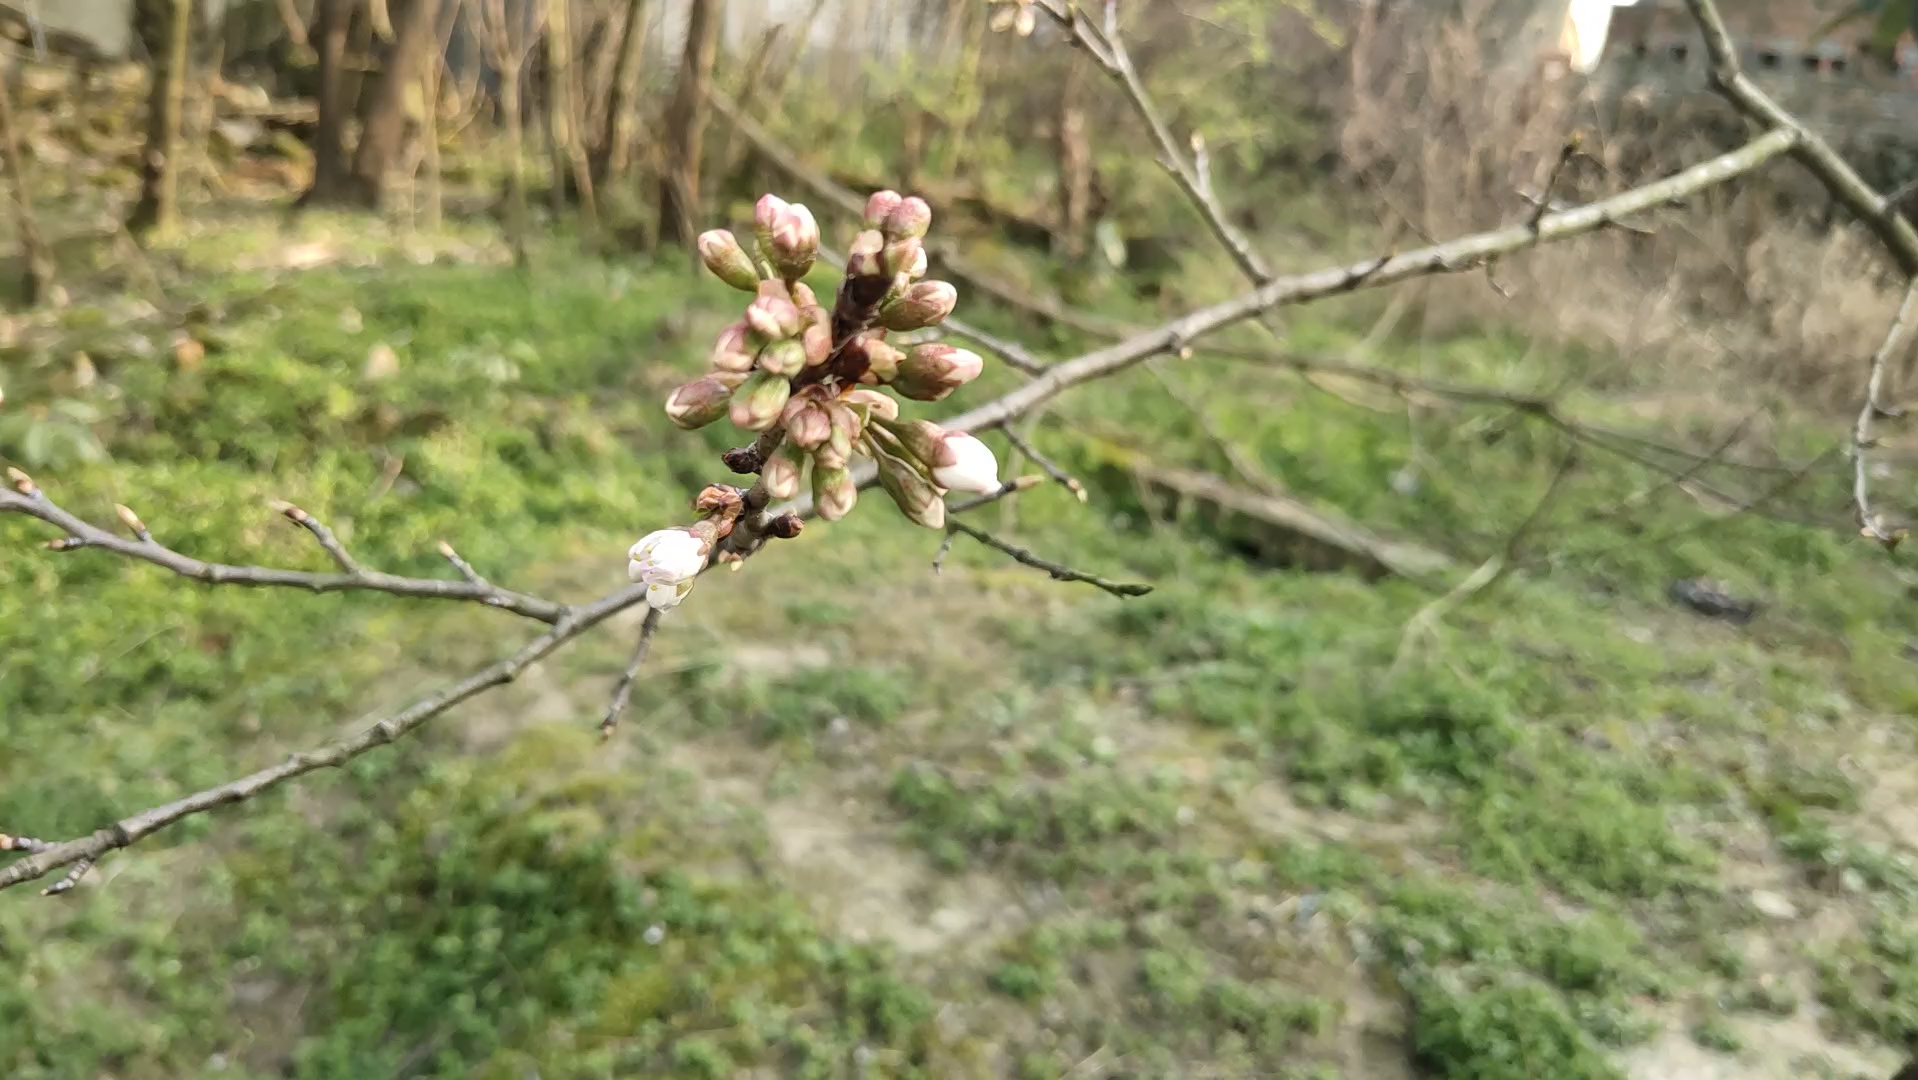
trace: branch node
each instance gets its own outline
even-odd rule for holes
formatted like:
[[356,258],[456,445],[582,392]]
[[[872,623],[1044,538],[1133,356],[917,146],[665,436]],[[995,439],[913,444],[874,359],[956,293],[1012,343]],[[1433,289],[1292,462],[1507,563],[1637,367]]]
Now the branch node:
[[10,481],[20,494],[30,497],[38,497],[41,493],[39,488],[28,474],[15,467],[8,467],[7,474]]

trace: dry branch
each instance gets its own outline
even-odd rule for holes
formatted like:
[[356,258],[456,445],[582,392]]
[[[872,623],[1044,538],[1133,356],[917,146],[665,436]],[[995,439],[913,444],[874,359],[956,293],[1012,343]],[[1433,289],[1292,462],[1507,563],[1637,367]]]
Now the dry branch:
[[0,513],[20,513],[64,530],[64,536],[49,543],[57,551],[96,548],[151,564],[209,585],[295,588],[315,593],[370,591],[421,599],[454,600],[478,603],[549,624],[559,624],[568,612],[566,605],[491,585],[447,548],[441,551],[460,570],[463,580],[412,578],[366,569],[356,564],[325,525],[296,507],[286,506],[281,513],[308,530],[341,570],[331,574],[268,567],[210,563],[179,553],[141,534],[130,540],[91,524],[54,503],[25,474],[10,469],[15,491],[0,490]]

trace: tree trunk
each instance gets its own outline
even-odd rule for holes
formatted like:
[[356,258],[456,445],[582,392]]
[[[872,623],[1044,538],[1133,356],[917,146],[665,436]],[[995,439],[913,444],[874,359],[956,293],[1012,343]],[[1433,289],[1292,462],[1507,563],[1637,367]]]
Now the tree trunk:
[[312,185],[301,199],[301,203],[336,201],[344,190],[347,171],[344,144],[344,130],[347,105],[345,89],[344,64],[351,17],[356,0],[319,0],[318,23],[319,40],[318,53],[319,84],[318,101],[318,125],[314,150],[315,173]]
[[577,187],[583,213],[590,227],[597,217],[592,179],[580,140],[576,103],[576,74],[573,62],[569,10],[570,0],[546,0],[547,131],[552,178],[551,200],[556,217],[564,211],[568,185]]
[[395,161],[404,138],[407,119],[407,96],[419,83],[419,75],[434,37],[438,0],[408,0],[394,25],[394,42],[386,51],[384,71],[376,88],[366,100],[362,116],[362,129],[348,178],[348,198],[361,206],[377,209],[382,203],[387,176]]
[[426,232],[438,232],[443,222],[442,177],[439,114],[444,84],[445,60],[443,47],[426,58],[421,70],[422,126],[421,138],[426,178],[424,218]]
[[503,115],[507,160],[508,232],[517,265],[526,265],[527,213],[523,169],[523,135],[521,89],[521,73],[517,66],[507,65],[499,71],[499,103]]
[[722,0],[692,0],[682,61],[666,123],[668,149],[666,170],[660,184],[660,243],[689,246],[697,234],[700,163],[708,111],[706,97],[710,85],[722,20]]
[[4,74],[0,74],[0,154],[4,154],[4,165],[11,190],[13,209],[26,260],[25,300],[30,307],[47,298],[55,284],[55,266],[53,258],[37,226],[19,146],[11,102],[11,94]]
[[138,11],[141,36],[151,58],[152,79],[149,94],[146,142],[142,157],[140,197],[128,221],[128,230],[136,235],[168,235],[177,229],[179,221],[177,203],[178,177],[182,147],[181,131],[188,63],[188,48],[193,8],[191,0],[140,0]]
[[1059,231],[1055,236],[1056,254],[1067,262],[1076,264],[1084,258],[1089,248],[1093,173],[1092,149],[1086,114],[1082,104],[1081,81],[1075,66],[1065,74],[1065,85],[1060,96],[1058,130],[1059,175],[1061,192]]
[[593,178],[600,186],[623,177],[630,166],[632,142],[635,138],[633,117],[634,103],[638,96],[640,73],[645,44],[649,0],[628,0],[625,25],[622,29],[612,87],[603,117],[603,126],[593,160]]

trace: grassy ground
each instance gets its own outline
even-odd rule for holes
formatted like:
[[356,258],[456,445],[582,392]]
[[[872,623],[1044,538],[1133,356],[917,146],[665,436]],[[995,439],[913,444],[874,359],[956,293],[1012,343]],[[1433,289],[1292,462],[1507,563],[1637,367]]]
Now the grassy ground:
[[[1223,471],[1203,431],[1137,371],[1060,404],[1035,437],[1092,484],[1089,507],[1048,486],[982,518],[1044,552],[1158,589],[1134,602],[1058,583],[963,543],[934,576],[936,541],[878,501],[705,583],[667,625],[624,730],[604,749],[593,730],[634,628],[623,621],[409,742],[111,858],[64,901],[7,892],[0,909],[0,1066],[10,1077],[1008,1076],[1585,1077],[1883,1075],[1918,1028],[1918,774],[1909,717],[1918,700],[1917,631],[1900,566],[1841,535],[1759,514],[1725,517],[1652,472],[1588,452],[1521,552],[1519,571],[1461,609],[1395,669],[1405,626],[1432,592],[1249,562],[1197,515],[1162,514],[1115,468],[1111,442]],[[630,539],[681,514],[727,434],[674,432],[657,403],[699,360],[731,297],[676,265],[606,264],[550,248],[522,275],[482,238],[426,250],[365,240],[320,218],[272,236],[243,221],[192,239],[157,308],[113,298],[21,320],[0,360],[0,454],[96,520],[129,502],[170,546],[209,558],[318,566],[317,553],[265,505],[285,497],[326,518],[369,565],[433,574],[442,537],[496,579],[579,599],[616,585]],[[35,523],[0,519],[0,829],[62,838],[314,743],[529,634],[501,614],[373,598],[208,590],[90,553],[44,554]],[[1423,484],[1399,495],[1391,482],[1413,453],[1402,414],[1265,373],[1193,362],[1168,369],[1285,486],[1478,562],[1530,513],[1564,456],[1558,437],[1491,414],[1422,424]],[[1702,620],[1663,599],[1668,581],[1701,573],[1767,602],[1746,627]],[[1450,374],[1544,374],[1497,334],[1448,342],[1435,362]],[[1835,470],[1807,480],[1773,510],[1841,505]],[[1350,339],[1337,323],[1304,323],[1295,339],[1333,346]],[[1762,491],[1772,476],[1721,468],[1706,475]]]

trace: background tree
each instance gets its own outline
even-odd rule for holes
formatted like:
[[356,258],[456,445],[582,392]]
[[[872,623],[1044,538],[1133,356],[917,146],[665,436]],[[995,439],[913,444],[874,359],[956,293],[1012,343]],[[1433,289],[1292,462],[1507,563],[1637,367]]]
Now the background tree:
[[674,247],[692,243],[698,209],[701,160],[708,114],[707,101],[723,18],[723,0],[691,0],[683,52],[672,100],[665,117],[665,170],[659,185],[658,239],[660,243]]
[[178,183],[183,145],[182,122],[188,77],[189,49],[193,11],[193,0],[138,0],[135,11],[137,30],[150,58],[151,80],[147,108],[146,143],[141,159],[140,195],[127,224],[134,235],[164,235],[177,229],[179,222]]

